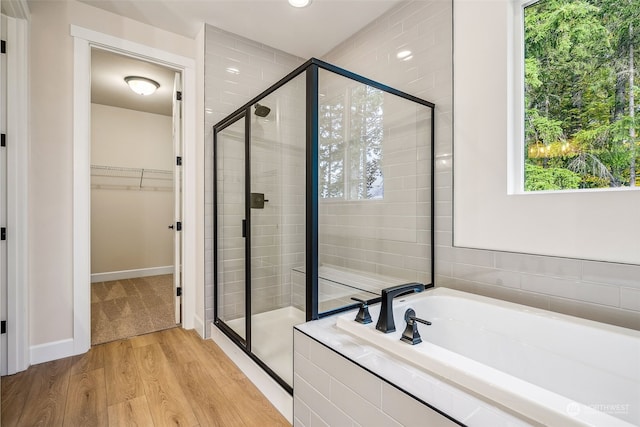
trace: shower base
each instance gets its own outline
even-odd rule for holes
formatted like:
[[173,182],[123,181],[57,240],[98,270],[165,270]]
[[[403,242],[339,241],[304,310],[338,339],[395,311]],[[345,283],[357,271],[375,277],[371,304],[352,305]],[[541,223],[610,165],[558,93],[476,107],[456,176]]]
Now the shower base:
[[[252,352],[273,371],[291,386],[293,385],[293,326],[305,323],[305,312],[291,306],[270,311],[257,314],[252,317]],[[240,335],[245,337],[245,318],[241,317],[225,323]]]

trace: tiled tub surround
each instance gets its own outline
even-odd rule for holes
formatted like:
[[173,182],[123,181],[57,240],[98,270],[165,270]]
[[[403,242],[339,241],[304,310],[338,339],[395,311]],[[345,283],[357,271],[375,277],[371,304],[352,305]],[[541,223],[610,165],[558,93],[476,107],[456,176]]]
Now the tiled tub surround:
[[[367,417],[378,417],[380,425],[394,425],[395,420],[405,425],[426,425],[420,414],[429,411],[418,402],[426,402],[461,423],[471,426],[542,425],[624,427],[640,424],[640,374],[637,363],[640,358],[640,333],[635,331],[443,288],[395,300],[394,315],[397,329],[395,333],[383,334],[375,330],[375,321],[379,313],[379,305],[371,306],[372,324],[362,325],[353,321],[356,311],[297,326],[294,344],[294,417],[297,425],[307,425],[317,417],[330,425],[369,424]],[[413,347],[398,340],[404,328],[404,310],[414,308],[418,316],[433,321],[431,326],[419,325],[423,342]],[[406,417],[402,420],[386,411],[397,409]],[[404,391],[392,393],[389,383]],[[381,411],[395,419],[390,421]]]
[[[379,348],[336,329],[336,317],[330,317],[297,326],[294,330],[294,372],[293,427],[324,426],[365,426],[446,427],[458,425],[504,427],[523,427],[528,425],[515,417],[421,370],[414,365],[393,357]],[[356,311],[350,314],[355,317]]]

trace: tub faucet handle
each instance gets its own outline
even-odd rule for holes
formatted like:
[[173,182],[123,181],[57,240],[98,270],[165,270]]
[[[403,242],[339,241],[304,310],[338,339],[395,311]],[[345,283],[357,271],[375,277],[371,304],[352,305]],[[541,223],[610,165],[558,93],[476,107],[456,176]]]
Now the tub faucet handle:
[[416,317],[413,309],[410,308],[406,310],[404,317],[406,322],[406,326],[401,338],[401,340],[410,344],[415,345],[423,342],[419,333],[417,323],[422,323],[426,325],[431,325],[432,323],[423,319]]
[[372,320],[368,308],[368,301],[360,299],[355,297],[351,297],[352,300],[359,302],[359,310],[356,316],[355,321],[363,324],[367,324],[372,322]]

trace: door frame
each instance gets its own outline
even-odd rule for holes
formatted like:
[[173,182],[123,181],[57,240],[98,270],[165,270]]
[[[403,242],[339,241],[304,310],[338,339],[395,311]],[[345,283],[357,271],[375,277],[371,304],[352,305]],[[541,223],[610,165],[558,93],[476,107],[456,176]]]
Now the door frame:
[[182,72],[183,94],[182,139],[183,143],[182,222],[182,252],[183,256],[182,285],[182,328],[193,329],[197,315],[196,310],[196,172],[197,165],[196,150],[196,85],[195,60],[152,47],[77,26],[71,24],[70,33],[74,40],[74,86],[73,105],[74,111],[73,140],[73,305],[73,354],[80,354],[88,351],[91,345],[91,332],[90,285],[91,281],[90,254],[90,125],[90,103],[91,48],[96,47],[157,63]]
[[28,124],[29,96],[28,68],[29,64],[29,12],[25,1],[7,1],[7,30],[7,133],[6,137],[7,163],[7,312],[7,373],[11,375],[27,369],[30,364],[30,356],[28,278],[28,224],[29,212],[28,176],[29,128]]
[[174,314],[176,324],[182,323],[182,299],[181,295],[182,277],[182,232],[180,227],[182,220],[182,162],[177,160],[182,158],[182,97],[177,95],[182,92],[182,73],[179,71],[175,71],[172,98],[172,142],[174,158],[173,165],[174,192],[173,197],[174,206],[173,237],[174,244],[173,251],[174,266],[173,271],[173,288],[175,300]]
[[[251,102],[220,122],[213,126],[213,191],[214,195],[213,208],[214,284],[214,324],[236,345],[252,360],[289,394],[293,395],[293,386],[289,384],[254,352],[252,346],[252,282],[251,253],[252,246],[251,227],[252,210],[251,205],[251,150],[252,136],[251,127],[252,119],[251,108],[255,102]],[[244,273],[244,293],[245,323],[244,337],[227,324],[225,320],[220,318],[218,305],[220,285],[218,274],[219,267],[218,262],[218,230],[219,222],[218,181],[219,177],[218,162],[219,135],[226,129],[244,119],[244,131],[242,144],[244,149],[244,202],[243,223]]]
[[[248,213],[247,191],[249,184],[248,170],[247,166],[249,151],[247,133],[250,129],[250,113],[245,109],[225,119],[223,123],[219,123],[213,127],[213,192],[214,196],[213,205],[213,252],[215,257],[213,262],[214,270],[214,324],[224,331],[236,345],[251,355],[251,318],[250,265],[247,265],[247,259],[250,259],[250,234],[250,220]],[[217,197],[219,193],[218,184],[219,177],[218,164],[218,148],[220,147],[219,134],[242,120],[243,133],[244,172],[243,174],[245,181],[243,190],[245,194],[244,201],[244,209],[242,223],[244,241],[242,247],[244,251],[243,258],[245,262],[243,280],[244,278],[245,332],[243,337],[219,317],[220,311],[218,306],[220,286],[218,274],[219,266],[218,260],[219,248],[218,238],[219,234],[219,205]]]

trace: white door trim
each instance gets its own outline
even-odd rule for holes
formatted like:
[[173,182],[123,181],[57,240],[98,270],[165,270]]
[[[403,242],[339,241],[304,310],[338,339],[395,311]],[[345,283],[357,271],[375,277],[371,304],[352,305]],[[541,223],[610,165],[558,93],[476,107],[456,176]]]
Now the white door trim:
[[183,320],[182,327],[191,330],[194,326],[194,318],[200,317],[195,313],[196,291],[196,186],[196,106],[195,60],[155,48],[77,26],[72,24],[69,31],[74,38],[74,137],[73,150],[74,154],[73,239],[73,251],[74,329],[73,333],[74,347],[74,354],[85,353],[90,347],[90,283],[91,279],[90,262],[90,207],[90,76],[91,47],[97,47],[123,54],[143,58],[180,71],[183,77],[183,124],[182,128],[183,152],[183,238],[182,242],[183,264]]
[[[28,20],[7,17],[7,134],[7,228],[9,236],[7,240],[7,251],[8,255],[7,270],[8,277],[7,298],[8,302],[7,325],[8,356],[7,361],[8,375],[28,369],[30,363],[29,350],[28,257],[28,171],[29,133],[28,118],[29,106],[28,59],[29,55]],[[22,13],[28,17],[26,5],[23,5]],[[11,2],[19,6],[22,2]]]
[[173,165],[174,187],[174,219],[173,223],[174,229],[174,271],[173,271],[175,303],[175,323],[182,323],[182,298],[179,290],[181,286],[182,258],[182,232],[178,227],[178,222],[182,223],[182,165],[177,163],[177,158],[182,156],[182,98],[178,96],[178,92],[182,92],[182,73],[176,72],[174,78],[174,82],[172,98],[172,134],[174,161]]

